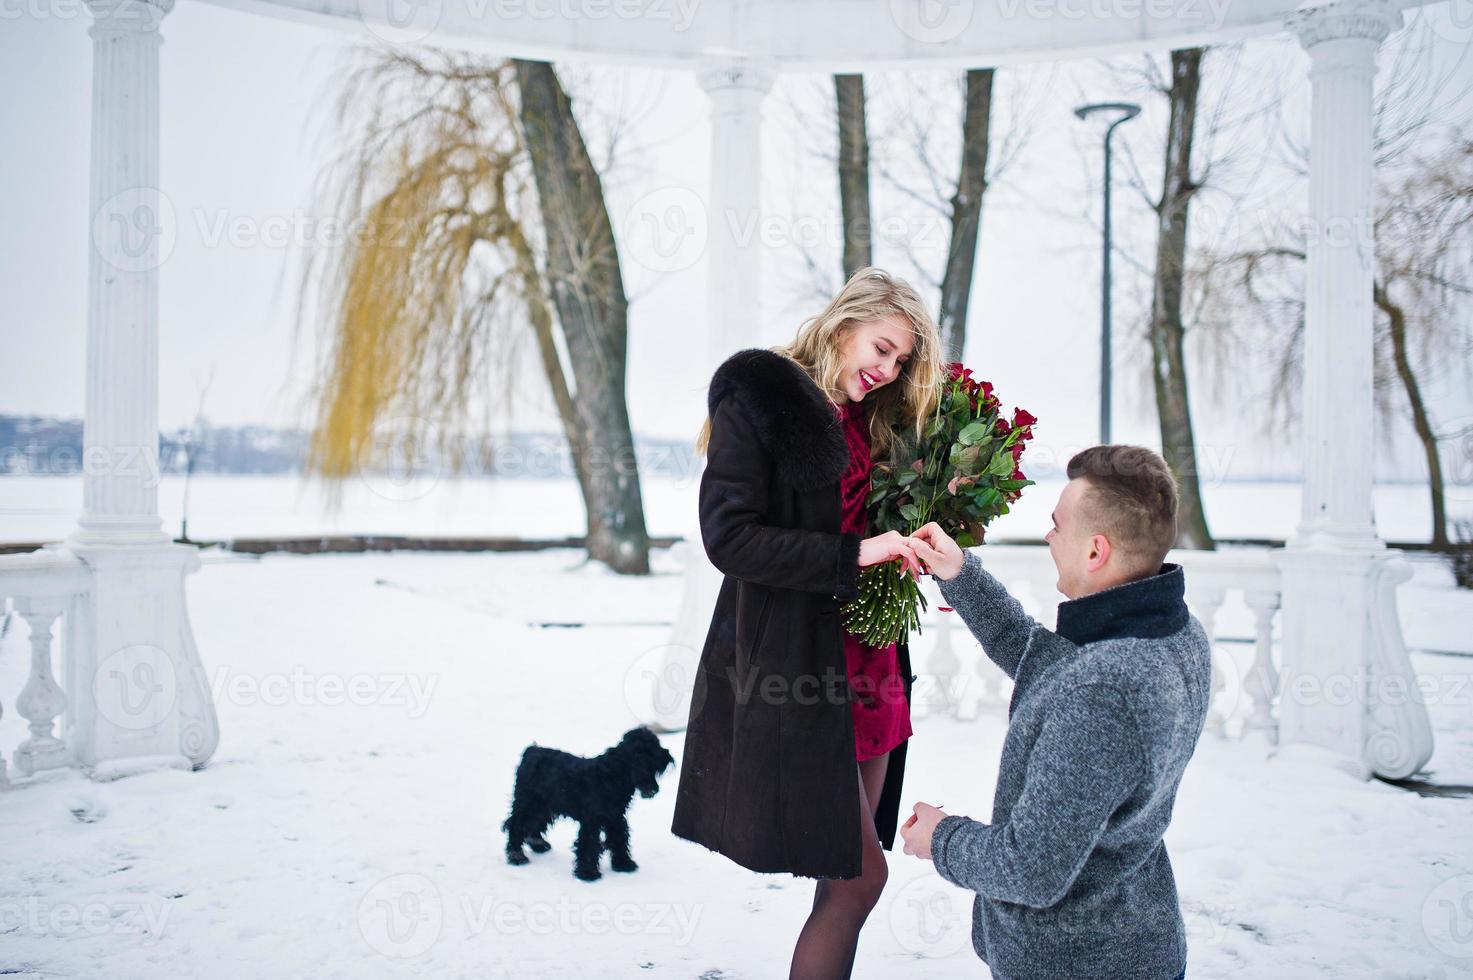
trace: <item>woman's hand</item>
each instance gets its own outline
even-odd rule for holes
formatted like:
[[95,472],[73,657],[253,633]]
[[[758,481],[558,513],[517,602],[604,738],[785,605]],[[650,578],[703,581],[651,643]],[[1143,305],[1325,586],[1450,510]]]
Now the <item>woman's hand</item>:
[[964,558],[963,550],[937,523],[931,522],[921,527],[912,537],[907,540],[931,574],[944,581],[949,581],[960,573]]
[[893,531],[888,531],[883,534],[861,540],[859,554],[859,562],[860,567],[883,563],[896,558],[903,559],[912,577],[917,579],[923,571],[915,553],[911,546],[913,540]]

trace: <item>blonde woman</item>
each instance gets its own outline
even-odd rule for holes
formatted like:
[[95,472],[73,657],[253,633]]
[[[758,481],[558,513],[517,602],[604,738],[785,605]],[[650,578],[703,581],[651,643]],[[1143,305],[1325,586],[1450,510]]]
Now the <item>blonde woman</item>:
[[908,539],[895,532],[870,535],[864,507],[872,461],[887,459],[905,433],[916,437],[935,407],[943,372],[937,326],[914,288],[873,266],[856,272],[820,314],[804,322],[792,344],[737,352],[715,371],[708,392],[708,419],[696,446],[708,456],[699,494],[701,535],[711,561],[724,577],[696,676],[672,830],[753,870],[818,878],[812,910],[799,934],[791,963],[791,977],[849,977],[859,933],[887,881],[884,849],[893,849],[910,721],[910,660],[905,644],[871,648],[843,628],[840,606],[856,595],[859,568],[900,558],[909,574],[921,573]]

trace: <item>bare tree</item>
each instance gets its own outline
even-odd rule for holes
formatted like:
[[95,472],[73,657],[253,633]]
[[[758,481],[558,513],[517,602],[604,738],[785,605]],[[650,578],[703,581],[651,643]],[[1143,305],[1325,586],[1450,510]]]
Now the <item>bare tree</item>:
[[[1041,114],[1037,110],[1041,92],[1047,91],[1052,74],[1039,75],[1043,84],[1032,84],[1019,72],[1007,73],[1008,85],[999,85],[995,69],[970,69],[958,79],[960,100],[956,104],[928,78],[909,74],[905,79],[895,129],[904,148],[886,155],[876,168],[885,184],[930,217],[922,226],[936,220],[946,229],[947,249],[939,278],[932,273],[934,259],[918,253],[907,240],[898,242],[918,281],[938,290],[941,296],[938,326],[949,358],[963,359],[971,294],[976,272],[985,195],[1023,151]],[[958,103],[961,125],[953,130],[934,121],[956,117]],[[993,123],[1000,106],[1007,116],[1003,126]],[[954,150],[957,162],[954,168],[941,161]],[[999,91],[1005,92],[1006,100],[999,102]],[[960,139],[952,144],[953,131]]]
[[[1039,118],[1040,93],[1048,87],[1019,82],[1007,89],[1008,124],[999,128],[992,121],[998,105],[994,69],[975,69],[956,77],[958,98],[937,83],[938,73],[889,73],[863,80],[857,75],[835,75],[832,125],[839,134],[836,143],[811,139],[811,134],[823,132],[807,99],[819,100],[817,91],[800,91],[806,102],[791,101],[798,139],[808,138],[807,152],[833,166],[839,175],[843,234],[841,268],[846,279],[867,247],[871,263],[890,263],[880,250],[895,251],[915,284],[937,290],[940,299],[937,319],[949,357],[960,360],[964,348],[969,301],[976,270],[983,200],[986,190],[1021,151]],[[826,299],[837,289],[829,254],[803,247],[799,255],[807,276],[805,298]],[[893,224],[913,230],[941,230],[947,237],[946,253],[941,259],[906,236],[876,236],[875,229]],[[961,124],[953,128],[937,121],[959,117]],[[802,211],[807,202],[794,201],[795,210]],[[944,163],[955,152],[955,165]]]
[[627,350],[627,305],[616,246],[600,180],[572,112],[571,102],[550,63],[517,59],[515,63],[520,90],[520,117],[536,183],[548,256],[547,274],[579,390],[573,408],[583,434],[584,464],[593,495],[588,512],[589,553],[609,563],[615,570],[648,574],[648,545],[636,459],[625,397]]
[[[1188,273],[1192,238],[1217,232],[1200,220],[1204,195],[1216,198],[1207,215],[1232,214],[1242,196],[1234,181],[1249,184],[1264,167],[1262,143],[1252,135],[1263,127],[1272,127],[1281,100],[1273,76],[1265,77],[1262,65],[1243,66],[1244,48],[1239,45],[1174,50],[1165,58],[1155,55],[1109,63],[1102,67],[1115,90],[1143,103],[1145,126],[1137,123],[1123,130],[1118,142],[1125,179],[1155,215],[1154,234],[1149,239],[1151,259],[1132,253],[1130,232],[1115,235],[1115,251],[1150,289],[1140,319],[1149,372],[1163,453],[1179,484],[1181,495],[1178,546],[1205,549],[1215,548],[1203,503],[1196,431],[1191,412],[1192,373],[1188,347],[1203,314]],[[1139,159],[1156,155],[1162,161],[1158,191],[1153,191]],[[1167,113],[1162,128],[1148,125],[1163,105]],[[1210,77],[1203,69],[1214,65]]]
[[1170,106],[1161,194],[1154,206],[1157,219],[1156,257],[1149,329],[1156,403],[1164,458],[1176,477],[1180,491],[1178,546],[1211,550],[1214,546],[1202,500],[1188,390],[1183,302],[1190,203],[1198,187],[1191,169],[1204,48],[1188,48],[1171,52],[1171,83],[1166,93]]
[[[339,92],[335,113],[348,148],[319,192],[354,237],[343,247],[309,255],[298,300],[297,327],[318,319],[331,329],[314,401],[317,418],[309,443],[307,469],[329,478],[333,504],[339,499],[339,481],[376,461],[384,425],[393,422],[391,451],[417,453],[431,441],[456,469],[463,463],[459,440],[475,398],[509,405],[516,390],[517,349],[528,325],[567,440],[587,512],[589,556],[620,572],[647,573],[648,547],[624,394],[625,307],[601,193],[563,93],[550,66],[526,73],[530,94],[518,91],[519,67],[444,52],[368,49]],[[569,196],[549,211],[532,203],[528,185],[546,180],[566,187]],[[547,160],[547,146],[577,159]],[[322,314],[307,316],[313,289]],[[564,367],[560,339],[573,369]],[[541,228],[545,255],[535,246]],[[556,167],[545,178],[538,166]]]
[[869,185],[869,142],[866,124],[864,80],[860,74],[836,74],[834,78],[839,139],[838,169],[843,237],[842,267],[845,281],[858,270],[872,265],[872,233]]
[[[1431,544],[1442,551],[1451,548],[1440,443],[1465,436],[1463,432],[1440,432],[1424,389],[1424,378],[1449,364],[1466,366],[1473,349],[1473,331],[1467,320],[1467,304],[1473,289],[1473,142],[1460,137],[1439,153],[1412,161],[1395,184],[1380,186],[1374,226],[1376,272],[1372,288],[1376,319],[1375,391],[1382,418],[1390,417],[1395,403],[1388,393],[1399,390],[1426,463],[1432,513]],[[1306,251],[1302,236],[1280,229],[1275,240],[1225,254],[1207,255],[1194,274],[1207,282],[1214,303],[1221,308],[1242,310],[1235,328],[1255,331],[1275,367],[1278,418],[1297,411],[1294,395],[1302,365],[1304,320],[1302,280]]]
[[966,71],[962,118],[961,156],[954,192],[949,200],[951,232],[945,268],[941,284],[941,308],[938,326],[950,361],[961,361],[964,352],[970,295],[975,274],[983,201],[988,185],[987,169],[991,135],[992,95],[995,69],[987,68]]

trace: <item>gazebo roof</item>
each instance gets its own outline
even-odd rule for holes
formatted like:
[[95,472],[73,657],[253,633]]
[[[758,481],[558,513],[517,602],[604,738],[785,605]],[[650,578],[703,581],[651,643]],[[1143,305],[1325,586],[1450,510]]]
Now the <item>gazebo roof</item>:
[[[542,60],[581,59],[689,69],[733,57],[764,61],[779,69],[852,73],[891,68],[961,69],[1222,42],[1282,30],[1285,17],[1304,4],[1291,0],[956,0],[950,3],[872,0],[206,0],[221,6],[339,28],[363,26],[386,41],[426,41]],[[1390,0],[1393,8],[1416,6],[1419,0]]]

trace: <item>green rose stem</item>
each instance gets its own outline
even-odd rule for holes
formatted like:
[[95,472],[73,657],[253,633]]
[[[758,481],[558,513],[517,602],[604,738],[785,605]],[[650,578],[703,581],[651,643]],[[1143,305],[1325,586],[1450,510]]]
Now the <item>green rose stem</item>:
[[862,569],[858,579],[859,595],[842,606],[846,630],[860,636],[868,646],[881,648],[901,640],[911,631],[920,634],[919,609],[927,609],[927,603],[915,579],[904,571],[902,561],[897,559]]

